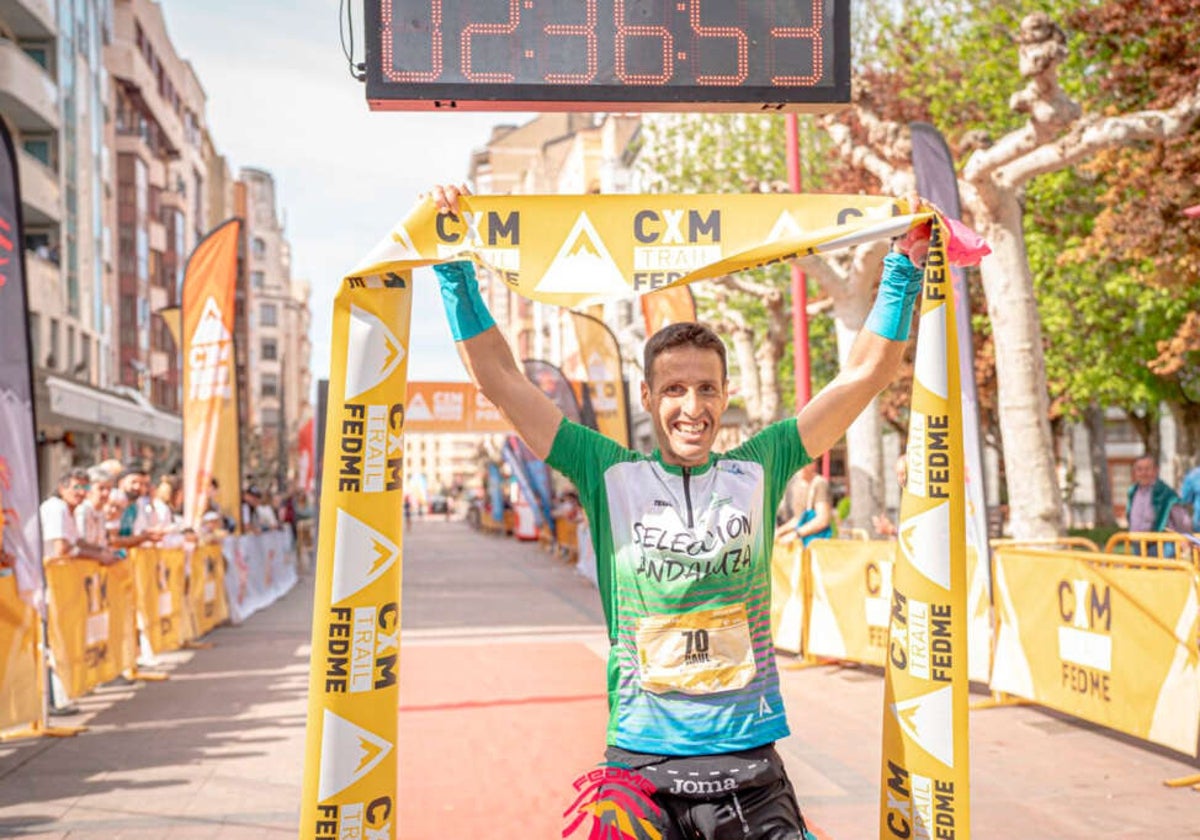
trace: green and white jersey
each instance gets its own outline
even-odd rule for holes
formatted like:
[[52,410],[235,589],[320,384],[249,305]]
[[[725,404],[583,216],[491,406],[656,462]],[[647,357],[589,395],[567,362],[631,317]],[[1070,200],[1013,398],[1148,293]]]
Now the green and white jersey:
[[707,464],[690,469],[664,464],[657,449],[650,457],[629,450],[594,431],[565,420],[558,429],[547,463],[574,481],[590,522],[600,590],[611,645],[608,663],[609,724],[606,742],[627,750],[668,755],[712,754],[749,749],[789,734],[778,683],[770,626],[770,568],[776,510],[791,476],[810,459],[800,441],[795,418],[774,424],[730,452],[711,454]]

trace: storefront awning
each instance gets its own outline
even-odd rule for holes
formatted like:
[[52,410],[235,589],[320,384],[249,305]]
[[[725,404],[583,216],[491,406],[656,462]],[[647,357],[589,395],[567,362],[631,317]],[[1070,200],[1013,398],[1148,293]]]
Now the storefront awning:
[[182,421],[180,417],[136,402],[121,395],[51,376],[46,379],[50,410],[59,417],[87,424],[92,430],[131,436],[168,443],[180,443],[182,439]]

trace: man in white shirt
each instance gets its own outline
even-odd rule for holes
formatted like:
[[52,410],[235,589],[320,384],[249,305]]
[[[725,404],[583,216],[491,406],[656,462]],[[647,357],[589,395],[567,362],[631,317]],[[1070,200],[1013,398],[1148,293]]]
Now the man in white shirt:
[[115,559],[103,546],[81,538],[77,525],[74,512],[84,500],[89,488],[87,471],[74,467],[62,476],[58,484],[56,493],[43,502],[39,510],[43,542],[43,559],[62,557],[96,560],[107,563]]

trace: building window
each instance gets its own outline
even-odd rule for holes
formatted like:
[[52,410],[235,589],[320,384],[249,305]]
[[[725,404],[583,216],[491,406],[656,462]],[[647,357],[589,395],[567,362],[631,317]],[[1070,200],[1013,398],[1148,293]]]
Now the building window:
[[264,372],[261,379],[261,388],[260,393],[263,398],[278,397],[278,375]]
[[66,334],[66,341],[67,365],[66,370],[71,373],[75,373],[75,363],[76,359],[75,348],[75,327],[68,324]]
[[277,361],[277,344],[275,340],[262,340],[261,351],[263,361]]
[[27,138],[22,141],[24,150],[44,165],[48,167],[52,166],[51,159],[51,142],[47,139],[39,139]]
[[251,271],[251,284],[254,289],[261,290],[264,285],[264,272],[260,270]]
[[280,419],[280,411],[276,408],[263,408],[261,411],[261,422],[263,427],[275,427],[279,425]]
[[81,339],[79,371],[84,379],[90,381],[91,365],[91,338],[87,335],[81,335]]
[[49,48],[43,43],[25,43],[21,47],[26,54],[35,62],[45,70],[50,70],[50,59],[51,53]]
[[277,326],[277,309],[275,304],[265,303],[260,306],[259,321],[260,325],[266,327],[272,327]]
[[55,369],[57,365],[57,353],[59,342],[59,320],[52,317],[49,321],[50,328],[47,352],[45,362],[45,366],[50,369]]
[[266,251],[266,244],[264,239],[260,237],[254,237],[252,244],[252,253],[255,258],[261,258],[265,257]]

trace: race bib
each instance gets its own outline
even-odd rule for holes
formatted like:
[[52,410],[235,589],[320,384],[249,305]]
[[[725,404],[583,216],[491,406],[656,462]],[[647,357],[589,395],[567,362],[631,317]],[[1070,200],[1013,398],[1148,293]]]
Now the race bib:
[[704,695],[739,689],[749,684],[757,672],[748,621],[744,604],[737,604],[682,614],[646,616],[639,621],[636,636],[642,689],[655,693],[678,692],[694,695]]

